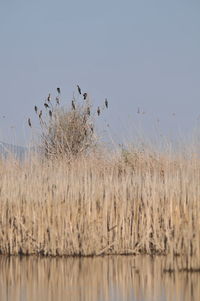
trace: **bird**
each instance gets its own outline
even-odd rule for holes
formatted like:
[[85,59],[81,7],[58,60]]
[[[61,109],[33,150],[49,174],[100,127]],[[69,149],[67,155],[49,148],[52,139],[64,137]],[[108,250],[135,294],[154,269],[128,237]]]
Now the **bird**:
[[78,91],[80,95],[81,93],[81,89],[79,85],[77,85]]
[[60,102],[59,97],[56,97],[56,103],[59,104],[60,104]]
[[28,124],[31,128],[32,126],[31,121],[29,117],[28,119]]
[[36,105],[34,108],[36,113],[37,113],[38,109]]
[[49,110],[49,116],[52,117],[52,112],[53,111]]
[[75,103],[72,99],[72,107],[75,111]]
[[45,108],[49,108],[49,105],[46,103],[44,103]]
[[51,99],[51,95],[49,94],[47,99],[48,101],[49,103]]
[[87,113],[90,117],[90,107],[87,107]]
[[107,109],[108,107],[108,101],[106,97],[105,101],[105,105]]
[[42,110],[40,110],[40,112],[38,116],[39,116],[40,119],[42,116]]
[[98,117],[100,114],[100,108],[98,106],[97,111]]
[[57,88],[58,95],[59,94],[61,93],[60,88]]
[[87,97],[87,93],[84,93],[83,96],[83,97],[85,101]]
[[93,126],[90,127],[92,134],[94,131],[94,130]]

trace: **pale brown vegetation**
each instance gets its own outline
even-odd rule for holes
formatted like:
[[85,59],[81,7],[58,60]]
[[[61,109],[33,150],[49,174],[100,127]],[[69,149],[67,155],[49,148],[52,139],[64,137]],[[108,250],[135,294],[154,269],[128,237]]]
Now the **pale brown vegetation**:
[[159,254],[170,255],[172,264],[174,256],[182,255],[186,269],[200,268],[200,161],[198,157],[171,156],[167,154],[157,154],[145,151],[138,152],[128,151],[121,154],[108,157],[106,153],[81,156],[69,162],[63,158],[59,160],[32,160],[22,163],[7,161],[1,162],[0,173],[0,253],[5,254],[31,254],[56,255],[81,255],[126,254]]
[[53,112],[49,111],[50,120],[49,118],[47,122],[41,122],[42,129],[41,150],[47,158],[51,157],[56,158],[64,156],[69,159],[77,156],[83,153],[85,154],[91,152],[95,147],[97,140],[93,130],[94,126],[88,113],[89,106],[83,105],[76,106],[76,109],[68,110],[64,108],[55,109]]
[[[73,96],[72,100],[65,102],[62,101],[60,95],[61,91],[59,87],[57,90],[58,94],[55,99],[49,93],[43,104],[44,106],[44,112],[36,106],[33,108],[38,117],[40,131],[39,136],[39,149],[41,150],[41,154],[47,158],[59,158],[64,157],[69,160],[83,154],[87,154],[93,152],[97,145],[98,141],[95,131],[95,116],[100,114],[100,107],[98,107],[97,112],[93,107],[87,92],[82,94],[80,86],[77,84],[78,93],[78,97]],[[101,111],[101,113],[105,108],[108,109],[108,101],[106,100]],[[32,127],[31,119],[29,117],[28,122],[29,126]]]

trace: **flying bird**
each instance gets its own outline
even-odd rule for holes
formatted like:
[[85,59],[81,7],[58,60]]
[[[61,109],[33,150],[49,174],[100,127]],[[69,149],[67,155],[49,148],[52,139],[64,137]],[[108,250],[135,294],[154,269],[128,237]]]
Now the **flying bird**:
[[29,117],[28,119],[28,124],[31,128],[32,126],[31,121]]
[[100,114],[100,108],[98,106],[97,111],[98,117]]
[[75,109],[75,103],[72,99],[72,107],[74,111]]
[[107,109],[108,107],[108,101],[106,97],[105,101],[105,105]]
[[83,97],[85,101],[87,97],[87,93],[84,93],[83,96]]
[[34,108],[36,113],[37,113],[38,109],[36,105]]
[[61,93],[60,88],[57,88],[58,95],[59,94]]
[[81,89],[79,85],[77,85],[77,88],[80,95],[81,93]]

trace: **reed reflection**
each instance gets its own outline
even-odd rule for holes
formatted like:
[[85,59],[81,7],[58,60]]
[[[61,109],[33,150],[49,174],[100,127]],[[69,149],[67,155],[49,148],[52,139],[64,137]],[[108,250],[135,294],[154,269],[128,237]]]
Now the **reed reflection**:
[[55,300],[59,301],[70,300],[74,301],[85,300],[89,301],[116,300],[120,301],[129,300],[137,301],[141,300],[146,301],[152,300],[173,301],[186,300],[195,301],[200,300],[200,272],[194,272],[190,273],[182,272],[163,272],[167,264],[167,258],[157,257],[153,259],[147,256],[142,257],[124,256],[112,256],[92,258],[49,258],[27,257],[6,257],[2,256],[0,259],[0,300],[17,301],[26,301]]

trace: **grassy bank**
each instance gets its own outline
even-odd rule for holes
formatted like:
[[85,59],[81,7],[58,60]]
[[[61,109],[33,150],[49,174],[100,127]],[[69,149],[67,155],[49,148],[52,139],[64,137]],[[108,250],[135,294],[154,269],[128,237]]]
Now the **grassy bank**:
[[126,151],[119,155],[114,155],[106,159],[106,155],[97,155],[83,156],[69,162],[63,159],[54,161],[48,160],[31,159],[24,163],[8,160],[0,163],[0,253],[5,254],[32,254],[57,255],[91,255],[114,254],[155,254],[184,255],[187,259],[187,267],[196,268],[200,259],[200,161],[197,157],[172,156],[164,154],[154,154],[146,151],[140,152]]

